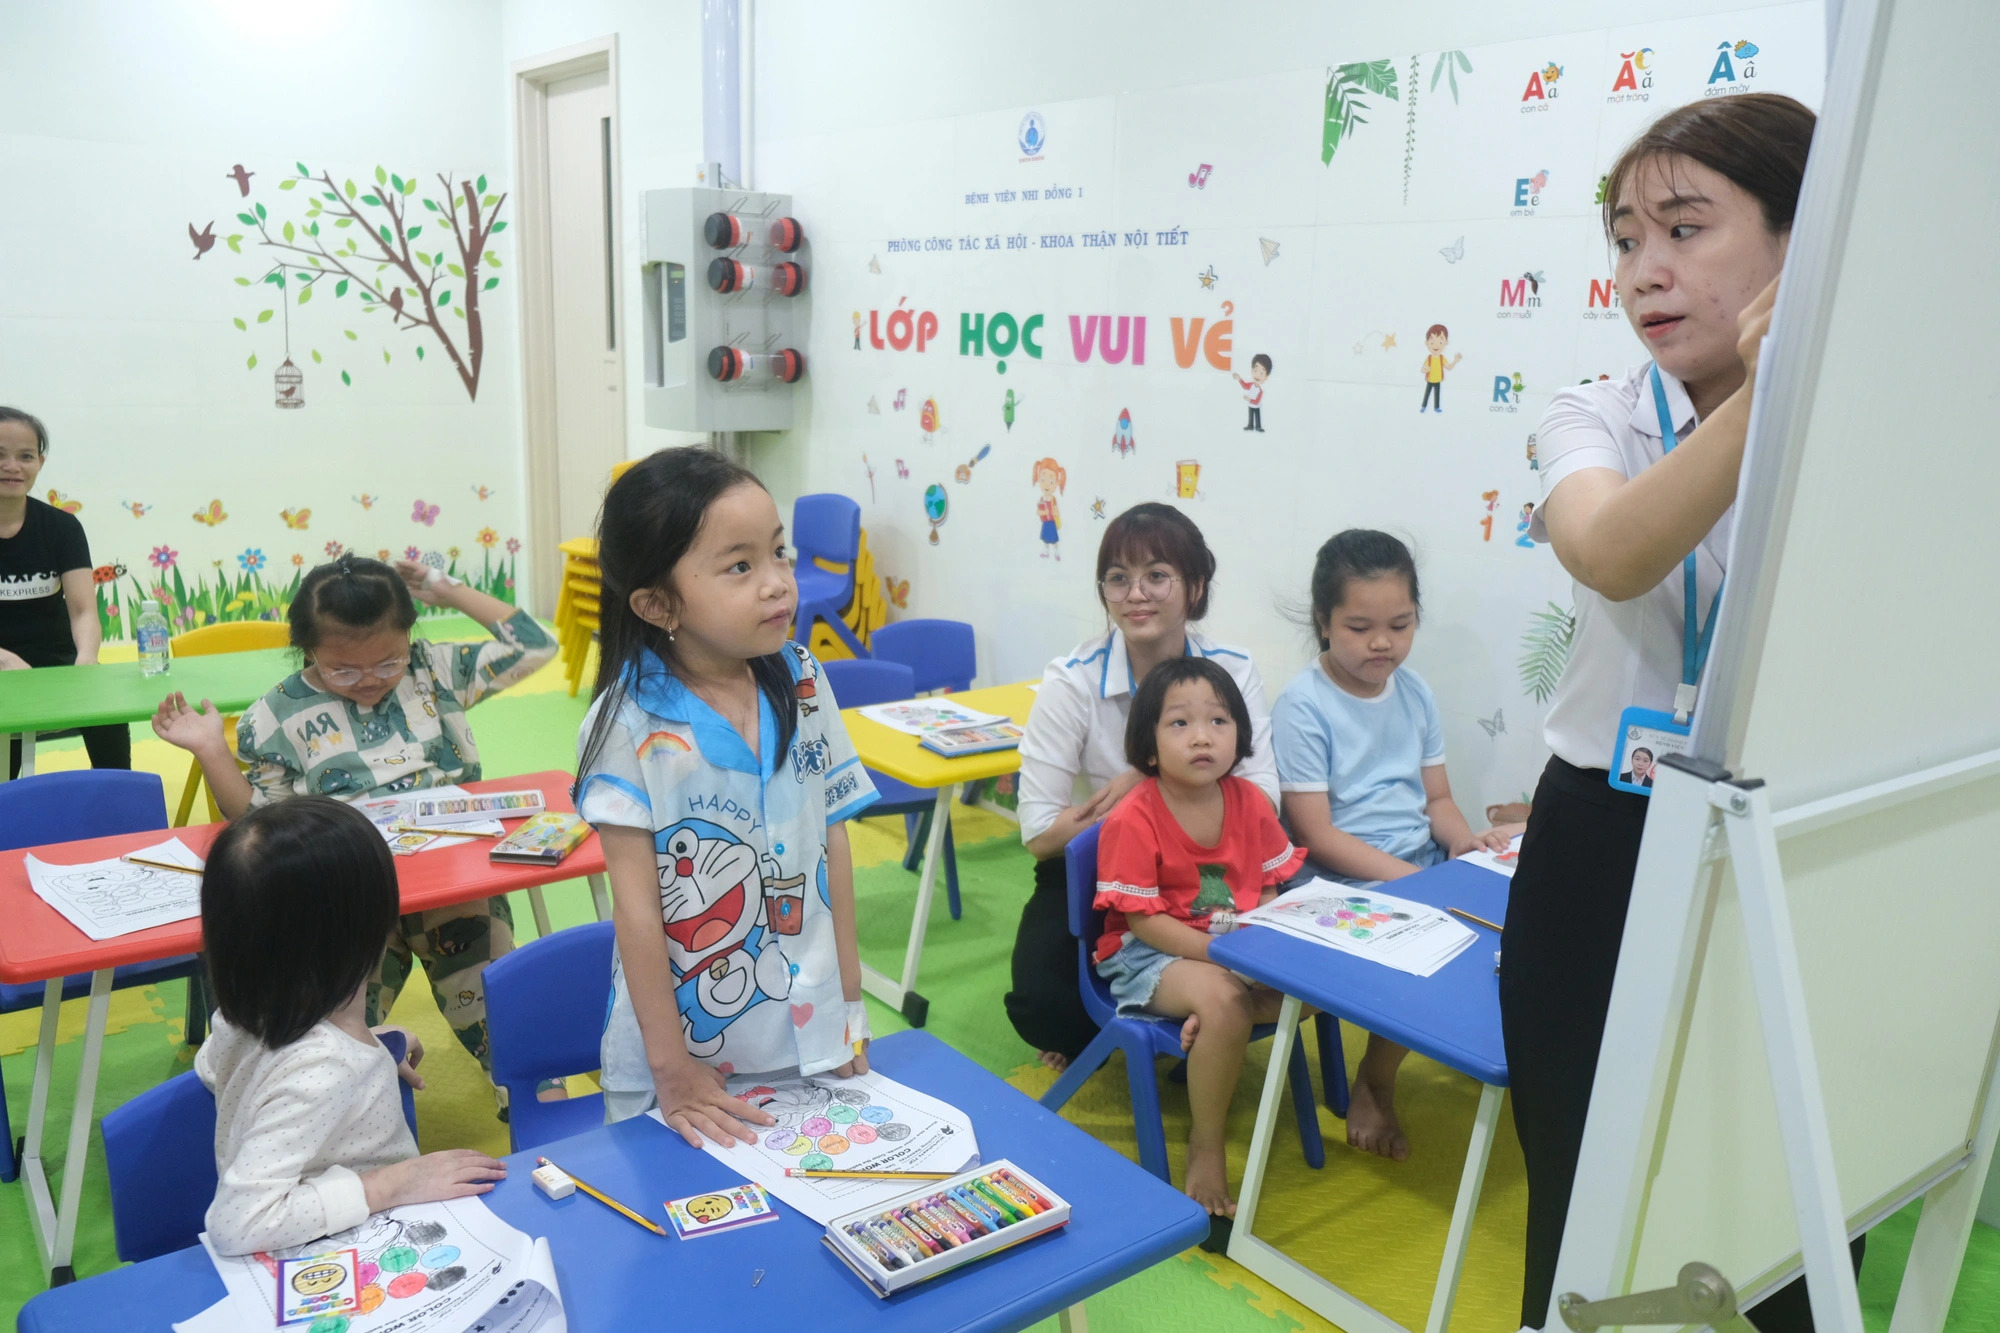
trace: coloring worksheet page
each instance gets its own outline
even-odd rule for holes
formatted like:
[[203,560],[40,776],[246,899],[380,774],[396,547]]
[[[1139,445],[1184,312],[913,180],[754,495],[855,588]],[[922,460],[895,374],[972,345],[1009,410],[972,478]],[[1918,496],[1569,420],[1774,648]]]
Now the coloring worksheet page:
[[872,1071],[846,1079],[823,1075],[763,1081],[753,1076],[731,1077],[728,1091],[773,1115],[778,1124],[762,1129],[758,1143],[720,1148],[704,1142],[704,1150],[794,1209],[819,1222],[908,1193],[909,1180],[789,1177],[786,1169],[957,1173],[981,1161],[972,1125],[960,1110]]
[[209,1252],[229,1295],[196,1317],[175,1325],[176,1333],[265,1333],[277,1327],[280,1272],[297,1281],[317,1271],[282,1262],[349,1249],[358,1251],[359,1313],[324,1316],[290,1326],[304,1333],[564,1333],[567,1327],[546,1239],[530,1238],[498,1218],[476,1197],[400,1208],[374,1215],[357,1227],[317,1241],[271,1253],[225,1258]]
[[202,860],[176,837],[128,855],[189,868],[190,874],[116,858],[75,865],[48,864],[29,854],[23,861],[34,892],[92,940],[100,941],[199,916]]
[[1386,895],[1377,888],[1355,889],[1316,879],[1240,916],[1238,924],[1262,926],[1419,976],[1430,976],[1470,945],[1476,937],[1473,931],[1432,906]]

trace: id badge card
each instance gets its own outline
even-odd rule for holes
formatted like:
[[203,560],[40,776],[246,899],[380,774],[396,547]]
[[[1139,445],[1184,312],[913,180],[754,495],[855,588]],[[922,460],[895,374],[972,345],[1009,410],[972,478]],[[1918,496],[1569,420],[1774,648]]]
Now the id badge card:
[[1609,785],[1620,790],[1650,797],[1659,760],[1666,754],[1685,754],[1691,749],[1691,725],[1676,723],[1673,712],[1629,706],[1622,712],[1608,776]]

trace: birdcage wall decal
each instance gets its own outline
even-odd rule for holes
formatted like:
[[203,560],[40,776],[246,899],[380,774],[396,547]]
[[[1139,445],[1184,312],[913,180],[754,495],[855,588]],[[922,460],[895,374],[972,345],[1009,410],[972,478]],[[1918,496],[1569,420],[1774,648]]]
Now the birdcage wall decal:
[[297,409],[305,406],[302,390],[303,374],[288,356],[274,374],[275,406],[280,409]]

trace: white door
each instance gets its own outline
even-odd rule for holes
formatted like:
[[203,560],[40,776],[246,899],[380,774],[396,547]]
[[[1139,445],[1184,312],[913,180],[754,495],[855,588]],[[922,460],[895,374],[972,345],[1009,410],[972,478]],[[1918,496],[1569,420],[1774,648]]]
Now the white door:
[[608,71],[597,71],[548,84],[546,110],[556,434],[558,470],[556,502],[562,540],[594,534],[596,518],[612,465],[625,459],[625,428],[612,231],[616,216],[611,170],[613,100]]

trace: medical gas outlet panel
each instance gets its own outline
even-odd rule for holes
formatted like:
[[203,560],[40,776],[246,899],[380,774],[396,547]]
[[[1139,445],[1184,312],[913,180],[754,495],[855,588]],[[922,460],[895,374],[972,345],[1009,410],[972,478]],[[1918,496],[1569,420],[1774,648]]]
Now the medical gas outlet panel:
[[649,191],[642,196],[644,230],[643,293],[645,416],[648,425],[696,432],[784,430],[794,425],[794,399],[806,370],[804,354],[809,314],[809,248],[788,195],[692,188]]

